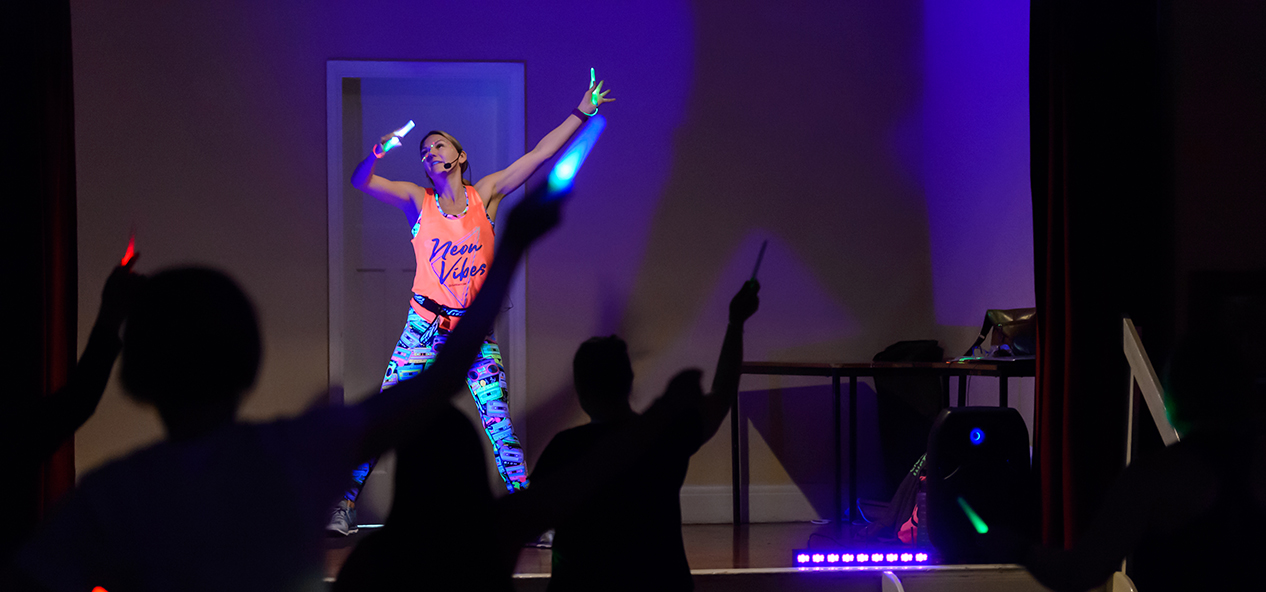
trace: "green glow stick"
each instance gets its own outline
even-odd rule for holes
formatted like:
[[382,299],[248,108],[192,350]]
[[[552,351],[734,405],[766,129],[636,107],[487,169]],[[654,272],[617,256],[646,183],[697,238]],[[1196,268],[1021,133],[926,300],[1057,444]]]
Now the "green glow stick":
[[973,525],[976,531],[980,534],[986,534],[988,531],[988,526],[970,506],[961,495],[957,500],[960,507],[967,516]]
[[591,68],[590,75],[590,88],[593,88],[596,80],[595,70],[592,66]]

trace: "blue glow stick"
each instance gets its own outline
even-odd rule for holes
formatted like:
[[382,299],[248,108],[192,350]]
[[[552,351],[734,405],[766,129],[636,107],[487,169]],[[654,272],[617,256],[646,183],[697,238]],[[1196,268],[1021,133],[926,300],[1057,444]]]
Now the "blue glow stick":
[[605,116],[595,115],[590,119],[566,148],[552,169],[548,179],[548,191],[547,198],[555,198],[570,191],[574,183],[575,176],[605,128]]

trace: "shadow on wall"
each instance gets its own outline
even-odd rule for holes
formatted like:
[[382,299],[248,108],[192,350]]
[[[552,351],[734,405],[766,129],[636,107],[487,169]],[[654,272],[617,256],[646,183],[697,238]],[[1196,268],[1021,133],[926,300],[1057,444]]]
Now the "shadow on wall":
[[[732,293],[750,272],[758,237],[769,237],[772,249],[761,270],[762,308],[747,331],[747,359],[801,360],[868,359],[895,340],[935,335],[926,202],[902,145],[908,145],[920,96],[921,2],[824,4],[753,5],[740,11],[720,3],[696,2],[696,67],[688,113],[674,140],[672,170],[649,227],[647,244],[619,330],[633,346],[639,379],[661,384],[693,348],[681,347],[720,304],[715,294]],[[746,414],[794,484],[802,488],[821,517],[832,515],[830,498],[809,493],[832,483],[831,458],[830,387],[745,392]],[[753,484],[780,480],[778,467],[752,467]],[[829,336],[821,335],[825,316],[855,320]],[[803,314],[808,300],[827,303],[814,314]],[[874,415],[872,390],[861,395]],[[708,327],[718,337],[724,316]]]
[[[821,4],[812,6],[759,5],[739,12],[721,3],[696,2],[697,60],[689,114],[674,140],[674,159],[666,192],[658,202],[636,282],[620,330],[639,349],[662,353],[683,336],[720,280],[719,273],[748,235],[758,232],[788,246],[791,256],[809,270],[814,286],[861,323],[851,339],[811,353],[797,350],[798,357],[866,359],[895,339],[893,333],[933,328],[926,208],[910,171],[903,171],[892,146],[917,104],[921,81],[916,63],[919,55],[921,2]],[[762,316],[778,315],[781,333],[808,332],[820,320],[796,315],[797,302],[763,299]],[[760,279],[766,285],[807,279],[787,277],[775,261],[767,260]]]
[[[833,404],[831,385],[821,385],[742,392],[740,401],[741,419],[758,433],[790,480],[799,488],[819,517],[832,518],[835,511],[832,494],[834,483],[834,425],[832,421]],[[883,490],[883,458],[880,448],[877,427],[876,393],[868,382],[858,382],[858,449],[859,490],[862,498],[887,500],[893,492]],[[841,471],[844,478],[843,487],[847,489],[848,449],[847,382],[842,385],[842,414]],[[743,460],[743,487],[751,485],[749,476],[754,472],[760,473],[762,468],[751,466],[754,460],[750,450],[750,437],[741,437]],[[745,516],[753,516],[752,509],[744,507]],[[751,502],[750,491],[746,499]]]

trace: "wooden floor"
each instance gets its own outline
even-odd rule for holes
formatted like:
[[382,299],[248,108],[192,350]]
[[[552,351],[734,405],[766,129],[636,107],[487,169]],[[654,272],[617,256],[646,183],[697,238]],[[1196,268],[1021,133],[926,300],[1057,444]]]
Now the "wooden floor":
[[[746,524],[737,529],[730,525],[684,525],[682,529],[687,555],[695,578],[696,592],[724,591],[733,592],[776,590],[783,592],[876,592],[883,589],[884,568],[856,568],[846,571],[806,571],[793,568],[793,550],[836,546],[861,550],[859,546],[849,543],[851,536],[840,536],[834,525],[807,523]],[[1044,590],[1021,567],[1005,565],[976,566],[920,566],[894,570],[906,590],[912,592],[1039,592]],[[522,549],[516,568],[515,588],[519,592],[543,592],[548,584],[551,554],[549,549],[529,548]],[[332,579],[359,540],[373,530],[367,529],[349,537],[328,540],[326,569]],[[899,543],[865,543],[865,550],[909,549]]]
[[[707,525],[684,525],[682,531],[688,560],[693,570],[738,569],[792,567],[792,550],[806,548],[812,536],[816,545],[830,544],[825,537],[835,538],[833,526],[808,523],[745,524],[736,530],[731,524]],[[521,553],[516,572],[521,574],[538,573],[547,575],[550,571],[550,550],[530,548]]]
[[[838,537],[834,525],[806,523],[743,524],[738,530],[729,524],[683,525],[682,532],[688,560],[693,570],[718,570],[792,567],[792,550],[833,545],[838,538],[847,541],[848,537]],[[364,529],[359,533],[345,538],[329,539],[327,546],[326,568],[328,577],[334,577],[358,541],[373,529]],[[537,574],[546,575],[550,573],[551,553],[548,548],[529,548],[521,551],[515,574]],[[867,544],[868,549],[893,547],[901,549],[900,543],[886,544]]]

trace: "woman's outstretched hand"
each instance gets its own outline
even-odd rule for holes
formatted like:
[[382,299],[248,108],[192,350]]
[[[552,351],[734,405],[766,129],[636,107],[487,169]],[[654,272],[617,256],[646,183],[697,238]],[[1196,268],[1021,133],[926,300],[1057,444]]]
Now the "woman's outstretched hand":
[[583,96],[579,109],[583,112],[592,114],[596,112],[598,107],[605,103],[612,102],[616,100],[615,98],[606,98],[606,95],[611,92],[610,89],[604,91],[602,88],[604,81],[599,81],[595,84],[592,84]]

